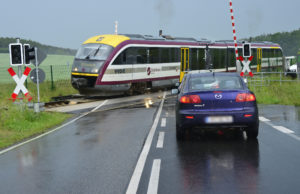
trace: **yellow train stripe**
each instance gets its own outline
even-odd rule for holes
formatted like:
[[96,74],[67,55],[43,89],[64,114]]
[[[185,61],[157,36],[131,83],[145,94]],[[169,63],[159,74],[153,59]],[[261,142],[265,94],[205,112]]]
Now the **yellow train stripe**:
[[280,47],[271,47],[271,49],[280,49]]
[[98,74],[94,74],[84,73],[76,73],[72,72],[72,75],[87,76],[91,76],[98,77]]

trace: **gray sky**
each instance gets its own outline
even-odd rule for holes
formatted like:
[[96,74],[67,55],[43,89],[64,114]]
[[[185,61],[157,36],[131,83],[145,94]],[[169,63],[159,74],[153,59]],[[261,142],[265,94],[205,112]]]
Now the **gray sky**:
[[[19,37],[33,40],[50,45],[77,49],[83,41],[92,36],[102,34],[110,34],[114,33],[114,23],[117,19],[119,23],[119,33],[134,33],[154,35],[158,35],[159,29],[163,29],[164,33],[170,35],[184,37],[207,38],[212,40],[227,39],[232,39],[232,31],[229,8],[229,0],[79,0],[53,0],[49,1],[41,0],[1,0],[1,7],[0,16],[1,20],[0,37]],[[259,35],[266,33],[289,31],[295,30],[300,28],[300,22],[299,18],[300,4],[300,0],[233,0],[234,14],[236,18],[237,37],[242,38]]]

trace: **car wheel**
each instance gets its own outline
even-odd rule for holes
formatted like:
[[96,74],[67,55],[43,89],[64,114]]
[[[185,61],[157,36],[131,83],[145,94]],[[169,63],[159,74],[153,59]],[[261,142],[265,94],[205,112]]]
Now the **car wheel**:
[[185,136],[185,132],[181,126],[180,128],[177,124],[176,127],[176,136],[177,140],[184,140]]
[[256,123],[256,124],[249,126],[246,130],[248,140],[249,139],[256,139],[258,137],[259,127],[259,122]]

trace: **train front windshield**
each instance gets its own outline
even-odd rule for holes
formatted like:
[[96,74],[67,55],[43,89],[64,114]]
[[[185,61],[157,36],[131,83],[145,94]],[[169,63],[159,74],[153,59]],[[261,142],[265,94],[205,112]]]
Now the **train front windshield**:
[[112,51],[113,49],[113,47],[108,45],[102,44],[84,44],[86,45],[82,45],[79,49],[75,57],[75,59],[90,60],[106,60]]
[[113,47],[108,45],[102,44],[83,44],[79,49],[76,54],[72,69],[73,72],[84,73],[98,73],[100,69],[111,53],[113,49]]

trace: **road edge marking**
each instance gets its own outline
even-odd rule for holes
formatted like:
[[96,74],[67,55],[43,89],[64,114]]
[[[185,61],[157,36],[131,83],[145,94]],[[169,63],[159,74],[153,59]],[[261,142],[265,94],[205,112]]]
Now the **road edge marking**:
[[270,122],[270,120],[264,117],[260,116],[259,119],[260,121],[265,122]]
[[273,126],[273,128],[283,133],[288,134],[292,134],[295,132],[285,127],[281,126]]
[[140,154],[133,173],[130,180],[129,184],[126,191],[126,194],[135,194],[137,191],[141,177],[146,161],[148,154],[150,150],[153,139],[157,126],[159,122],[164,102],[164,100],[166,96],[166,92],[164,92],[162,101],[161,102],[160,106],[155,119],[151,128],[148,134],[147,138]]
[[147,194],[157,194],[158,190],[159,180],[160,173],[161,159],[155,159],[153,162],[150,178],[148,186]]
[[64,127],[72,123],[73,123],[83,117],[93,112],[101,107],[105,104],[106,104],[108,100],[105,100],[99,105],[91,111],[87,112],[72,120],[54,129],[37,136],[28,140],[12,146],[1,151],[0,150],[0,155],[1,155],[12,150],[17,148],[21,146],[36,140],[52,133],[59,130]]

